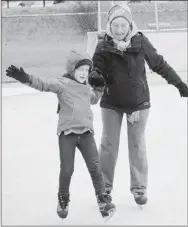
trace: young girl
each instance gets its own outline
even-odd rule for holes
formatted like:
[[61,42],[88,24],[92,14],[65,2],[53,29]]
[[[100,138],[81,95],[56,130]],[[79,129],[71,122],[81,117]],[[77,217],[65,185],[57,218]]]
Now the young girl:
[[57,131],[59,138],[60,162],[59,188],[58,195],[58,200],[57,213],[60,218],[66,218],[68,214],[68,209],[70,198],[69,187],[74,168],[74,160],[76,147],[80,150],[86,163],[88,169],[93,183],[100,211],[103,217],[110,217],[116,208],[111,202],[109,196],[105,192],[105,188],[101,171],[99,165],[98,153],[93,135],[94,131],[93,126],[93,115],[89,104],[96,104],[101,96],[102,91],[91,89],[87,82],[88,75],[92,67],[92,62],[86,53],[80,53],[76,51],[71,51],[67,59],[66,70],[66,74],[58,78],[47,78],[30,75],[24,72],[22,68],[18,68],[12,65],[6,70],[6,75],[13,78],[38,90],[43,91],[49,91],[57,94],[60,107]]

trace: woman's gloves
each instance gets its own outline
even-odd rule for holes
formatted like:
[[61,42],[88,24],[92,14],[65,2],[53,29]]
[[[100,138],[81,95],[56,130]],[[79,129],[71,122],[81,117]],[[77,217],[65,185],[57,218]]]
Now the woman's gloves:
[[179,90],[179,92],[181,97],[188,97],[188,86],[183,82],[180,83],[174,86]]

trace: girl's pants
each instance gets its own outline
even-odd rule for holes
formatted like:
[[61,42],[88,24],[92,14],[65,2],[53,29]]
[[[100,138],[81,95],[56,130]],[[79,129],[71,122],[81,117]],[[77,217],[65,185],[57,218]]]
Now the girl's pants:
[[72,133],[68,135],[64,135],[62,132],[59,138],[60,162],[59,188],[59,191],[63,193],[69,194],[69,187],[71,179],[74,169],[74,165],[75,153],[76,147],[80,150],[86,164],[92,180],[96,195],[100,194],[105,192],[105,187],[101,170],[100,170],[98,153],[96,145],[93,134],[88,131],[82,134],[76,134]]

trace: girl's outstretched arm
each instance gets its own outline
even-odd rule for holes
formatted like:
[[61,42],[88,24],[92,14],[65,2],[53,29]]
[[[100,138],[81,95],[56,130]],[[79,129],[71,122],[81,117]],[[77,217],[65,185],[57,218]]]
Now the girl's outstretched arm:
[[51,92],[58,93],[62,92],[63,86],[63,80],[62,82],[60,78],[48,78],[36,76],[30,75],[26,73],[23,69],[24,68],[18,68],[13,65],[11,65],[6,71],[6,75],[15,79],[20,82],[38,90],[41,91]]

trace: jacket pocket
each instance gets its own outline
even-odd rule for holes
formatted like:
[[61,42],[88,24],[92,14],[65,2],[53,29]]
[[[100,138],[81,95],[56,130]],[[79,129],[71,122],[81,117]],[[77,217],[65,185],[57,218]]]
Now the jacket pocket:
[[146,83],[142,77],[140,77],[142,85],[143,85],[144,91],[146,91],[146,87],[147,89],[146,84]]
[[109,103],[116,105],[122,106],[126,106],[131,107],[139,104],[143,97],[145,93],[145,89],[143,85],[144,84],[138,84],[131,82],[127,82],[129,83],[124,83],[112,85],[107,88],[105,94],[107,99]]
[[131,89],[130,93],[132,97],[134,103],[135,102],[137,105],[140,101],[140,100],[144,94],[145,92],[145,85],[143,80],[142,83],[143,84],[132,83],[131,85]]
[[60,114],[62,119],[61,121],[65,122],[67,121],[71,121],[73,117],[74,111],[74,103],[71,99],[66,97],[66,94],[61,101],[62,106],[60,110]]

